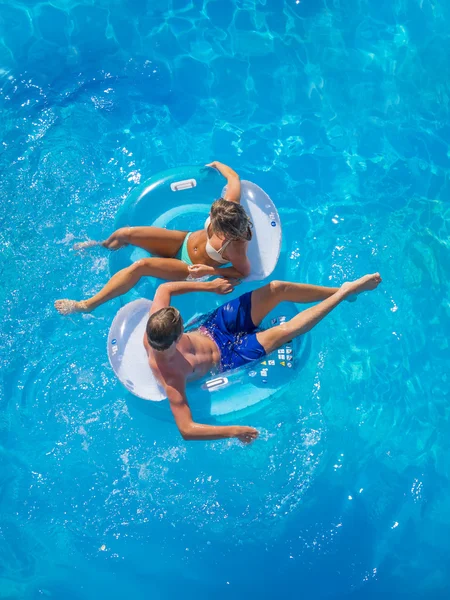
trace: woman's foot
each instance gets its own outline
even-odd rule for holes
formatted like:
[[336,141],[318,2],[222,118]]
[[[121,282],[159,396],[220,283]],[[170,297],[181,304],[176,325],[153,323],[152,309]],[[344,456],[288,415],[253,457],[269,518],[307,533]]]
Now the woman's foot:
[[57,311],[62,315],[68,315],[74,313],[89,313],[90,311],[85,301],[76,301],[68,299],[55,300],[54,305]]
[[110,251],[114,251],[119,249],[128,245],[129,241],[129,233],[132,227],[127,227],[116,230],[108,239],[103,241],[87,240],[83,242],[76,243],[73,247],[75,251],[84,250],[96,246],[102,246]]
[[103,242],[101,242],[93,240],[88,240],[74,244],[73,249],[76,251],[83,250],[96,246],[103,245]]
[[356,296],[363,292],[367,291],[371,291],[377,288],[382,281],[381,277],[379,273],[372,274],[366,275],[352,282],[346,282],[342,285],[340,289],[344,292],[348,300],[356,299]]

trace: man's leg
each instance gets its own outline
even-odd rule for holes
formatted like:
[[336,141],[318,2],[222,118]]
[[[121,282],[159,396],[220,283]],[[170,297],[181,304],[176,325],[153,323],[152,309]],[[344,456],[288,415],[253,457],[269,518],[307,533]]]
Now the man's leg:
[[110,250],[117,250],[122,247],[128,245],[132,245],[140,247],[153,254],[164,257],[174,257],[180,249],[187,234],[187,231],[179,231],[150,226],[139,226],[137,227],[125,227],[117,230],[103,242],[89,241],[79,243],[74,245],[75,250],[85,249],[93,246],[100,245]]
[[[381,276],[376,272],[375,274],[367,275],[353,282],[346,282],[339,288],[316,306],[311,307],[300,313],[287,322],[262,332],[257,332],[257,339],[268,354],[293,338],[297,337],[309,331],[344,300],[348,299],[351,296],[366,291],[374,290],[381,282]],[[298,302],[302,302],[302,300],[292,300]],[[313,302],[310,298],[307,302]],[[322,288],[326,290],[331,288]]]
[[65,315],[77,312],[90,312],[102,304],[111,299],[126,293],[135,286],[142,276],[151,276],[166,280],[177,281],[186,279],[189,274],[188,267],[184,262],[175,259],[157,258],[149,258],[137,261],[128,267],[116,273],[109,281],[100,292],[87,300],[79,301],[64,299],[55,301],[55,307],[61,314]]
[[325,299],[337,292],[341,288],[335,287],[327,287],[279,281],[273,281],[268,284],[256,290],[252,294],[252,298],[251,317],[254,324],[258,326],[268,313],[276,307],[280,302],[285,301],[300,303],[310,303],[320,301]]

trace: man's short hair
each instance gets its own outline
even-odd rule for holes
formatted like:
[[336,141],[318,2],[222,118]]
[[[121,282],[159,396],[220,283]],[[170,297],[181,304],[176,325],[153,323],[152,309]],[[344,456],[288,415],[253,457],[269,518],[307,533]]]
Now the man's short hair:
[[183,322],[179,311],[173,307],[163,308],[151,315],[147,322],[146,331],[147,338],[150,345],[153,349],[160,351],[166,350],[179,338],[183,331]]

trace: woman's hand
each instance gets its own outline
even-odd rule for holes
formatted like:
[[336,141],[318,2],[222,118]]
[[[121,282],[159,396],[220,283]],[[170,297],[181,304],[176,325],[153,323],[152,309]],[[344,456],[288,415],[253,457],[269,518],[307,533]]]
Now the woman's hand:
[[188,267],[189,273],[191,277],[196,279],[207,276],[211,276],[215,275],[215,271],[214,267],[202,264],[196,264]]
[[224,295],[228,294],[232,292],[235,286],[234,280],[227,279],[219,277],[212,281],[207,284],[210,291],[214,292],[220,295]]
[[214,161],[206,165],[206,167],[214,168],[218,170],[221,175],[226,178],[227,184],[226,191],[224,195],[224,199],[233,202],[239,203],[240,201],[241,187],[239,175],[230,167],[218,161]]

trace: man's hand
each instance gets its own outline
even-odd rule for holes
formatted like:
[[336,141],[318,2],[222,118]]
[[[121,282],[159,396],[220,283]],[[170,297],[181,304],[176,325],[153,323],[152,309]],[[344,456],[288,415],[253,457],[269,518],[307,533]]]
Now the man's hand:
[[249,444],[256,440],[259,434],[257,430],[251,427],[241,426],[237,426],[233,429],[236,429],[234,437],[238,438],[241,442],[245,444]]
[[216,273],[214,267],[202,264],[196,264],[188,267],[189,273],[194,279],[199,278],[207,276],[212,276]]
[[210,282],[208,282],[208,286],[211,291],[216,293],[220,295],[225,295],[231,293],[237,283],[237,280],[220,278],[218,278]]
[[208,164],[206,164],[206,167],[209,167],[217,169],[217,161],[214,161]]

